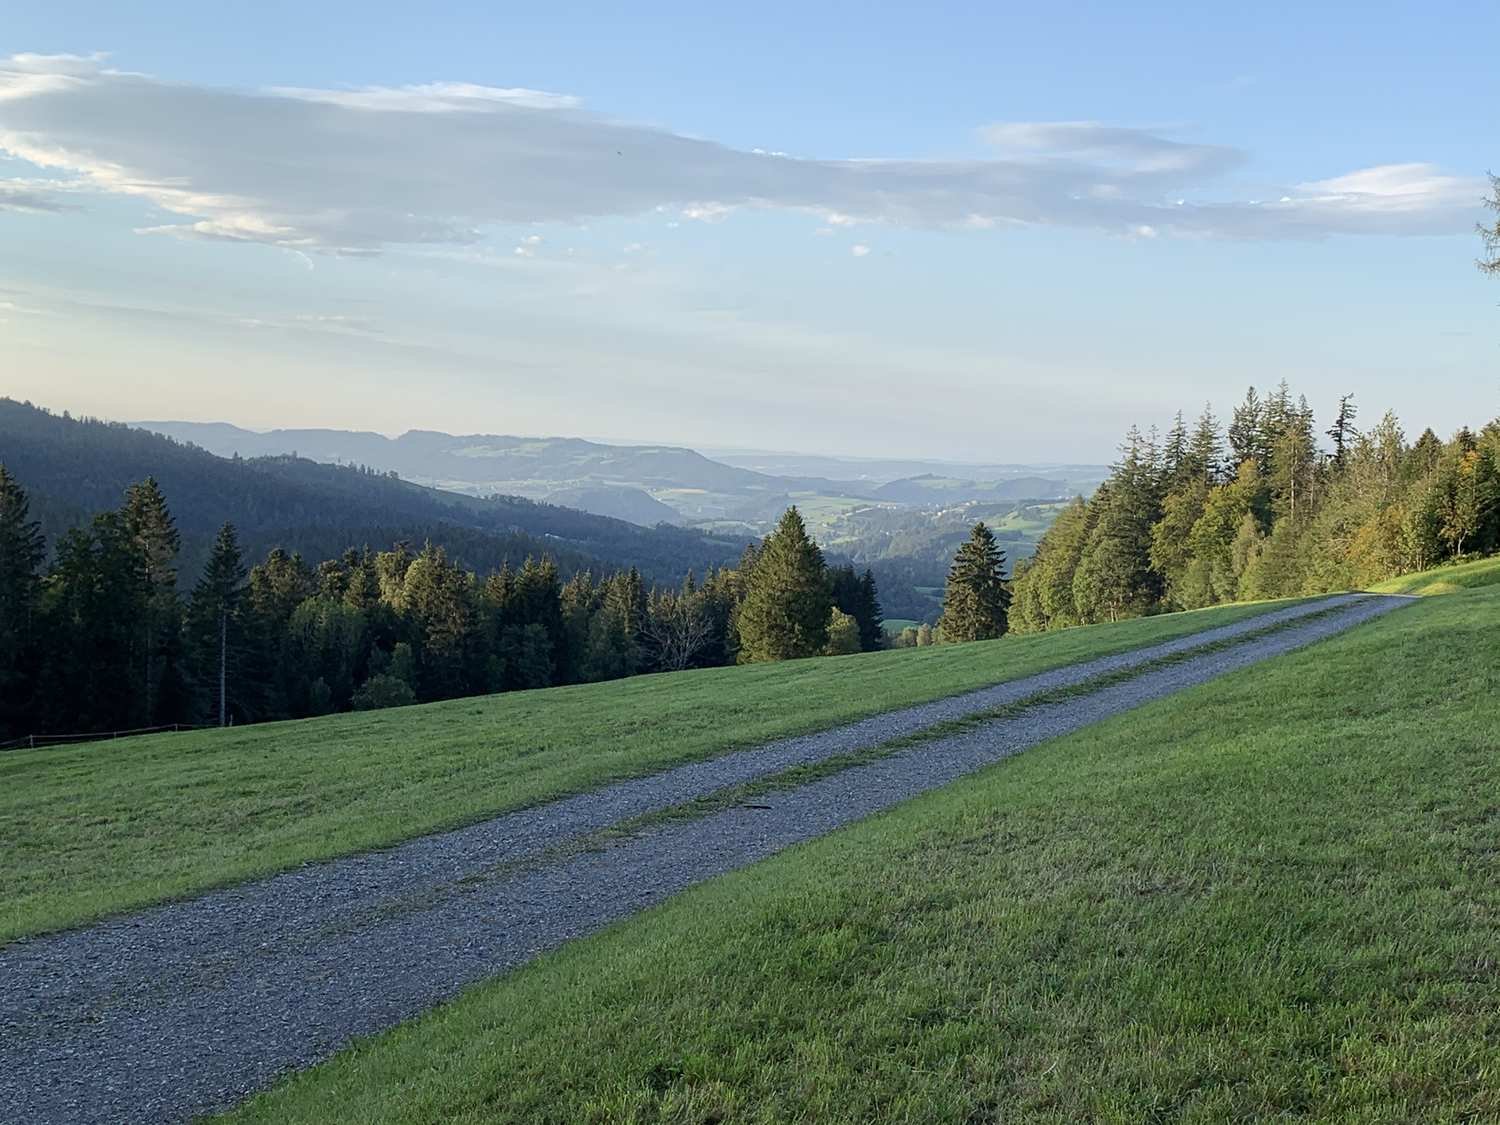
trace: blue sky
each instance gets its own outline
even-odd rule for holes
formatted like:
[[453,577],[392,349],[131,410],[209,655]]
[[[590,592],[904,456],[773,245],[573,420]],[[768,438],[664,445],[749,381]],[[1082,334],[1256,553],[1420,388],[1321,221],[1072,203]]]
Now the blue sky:
[[1411,430],[1485,419],[1500,411],[1500,289],[1473,270],[1484,172],[1497,166],[1493,50],[1500,28],[1496,5],[1021,5],[824,6],[580,5],[135,5],[16,5],[0,32],[0,259],[0,390],[74,412],[272,424],[581,435],[690,444],[998,460],[1103,460],[1130,422],[1152,423],[1211,399],[1224,414],[1246,386],[1288,379],[1322,412],[1354,390],[1367,417],[1393,406]]

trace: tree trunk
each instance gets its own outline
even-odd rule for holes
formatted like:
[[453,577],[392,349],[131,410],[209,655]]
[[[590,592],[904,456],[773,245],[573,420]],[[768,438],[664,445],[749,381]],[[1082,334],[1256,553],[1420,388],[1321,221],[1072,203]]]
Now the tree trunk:
[[219,726],[226,726],[227,703],[226,694],[227,620],[227,613],[221,610],[221,628],[219,672]]

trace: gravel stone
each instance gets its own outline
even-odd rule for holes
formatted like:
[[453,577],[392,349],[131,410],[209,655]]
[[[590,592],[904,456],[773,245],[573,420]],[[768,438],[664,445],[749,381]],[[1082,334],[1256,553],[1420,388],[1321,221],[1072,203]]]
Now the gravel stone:
[[[374,853],[336,860],[63,933],[13,943],[0,952],[0,1122],[28,1123],[163,1122],[227,1108],[288,1072],[325,1059],[356,1037],[386,1029],[489,977],[711,878],[890,807],[1052,738],[1337,633],[1407,602],[1403,598],[1347,595],[1274,611],[1230,626],[672,769]],[[946,736],[939,736],[821,779],[693,820],[669,821],[591,852],[543,856],[549,849],[609,826],[797,766],[876,746],[895,738],[1227,641],[1234,643]]]

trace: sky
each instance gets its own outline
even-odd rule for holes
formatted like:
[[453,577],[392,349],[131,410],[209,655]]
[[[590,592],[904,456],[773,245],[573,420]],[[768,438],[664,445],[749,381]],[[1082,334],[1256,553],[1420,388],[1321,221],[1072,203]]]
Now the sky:
[[1410,432],[1482,422],[1500,413],[1500,287],[1475,270],[1488,170],[1500,170],[1499,4],[750,4],[359,4],[9,3],[0,20],[0,393],[87,415],[401,431],[413,428],[988,462],[1107,461],[1128,425],[1162,425],[1211,401],[1223,417],[1248,387],[1287,381],[1324,417],[1352,391],[1366,420],[1395,408]]

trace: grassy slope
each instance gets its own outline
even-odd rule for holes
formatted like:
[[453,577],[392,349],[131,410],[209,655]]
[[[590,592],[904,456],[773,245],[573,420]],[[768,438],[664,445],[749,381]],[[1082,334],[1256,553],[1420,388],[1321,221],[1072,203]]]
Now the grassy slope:
[[1500,588],[1426,600],[1330,642],[1081,731],[881,816],[689,892],[292,1079],[233,1114],[234,1122],[912,1121],[1225,1121],[1269,1118],[1383,1122],[1500,1120],[1500,814],[1494,800],[1500,788]]
[[384,845],[743,745],[835,725],[864,716],[1201,630],[1264,611],[1264,605],[1230,607],[987,643],[692,672],[473,699],[381,712],[0,755],[0,942],[322,859]]
[[1426,595],[1452,592],[1500,583],[1500,556],[1496,556],[1434,569],[1391,579],[1372,587],[1374,591],[1385,593]]

